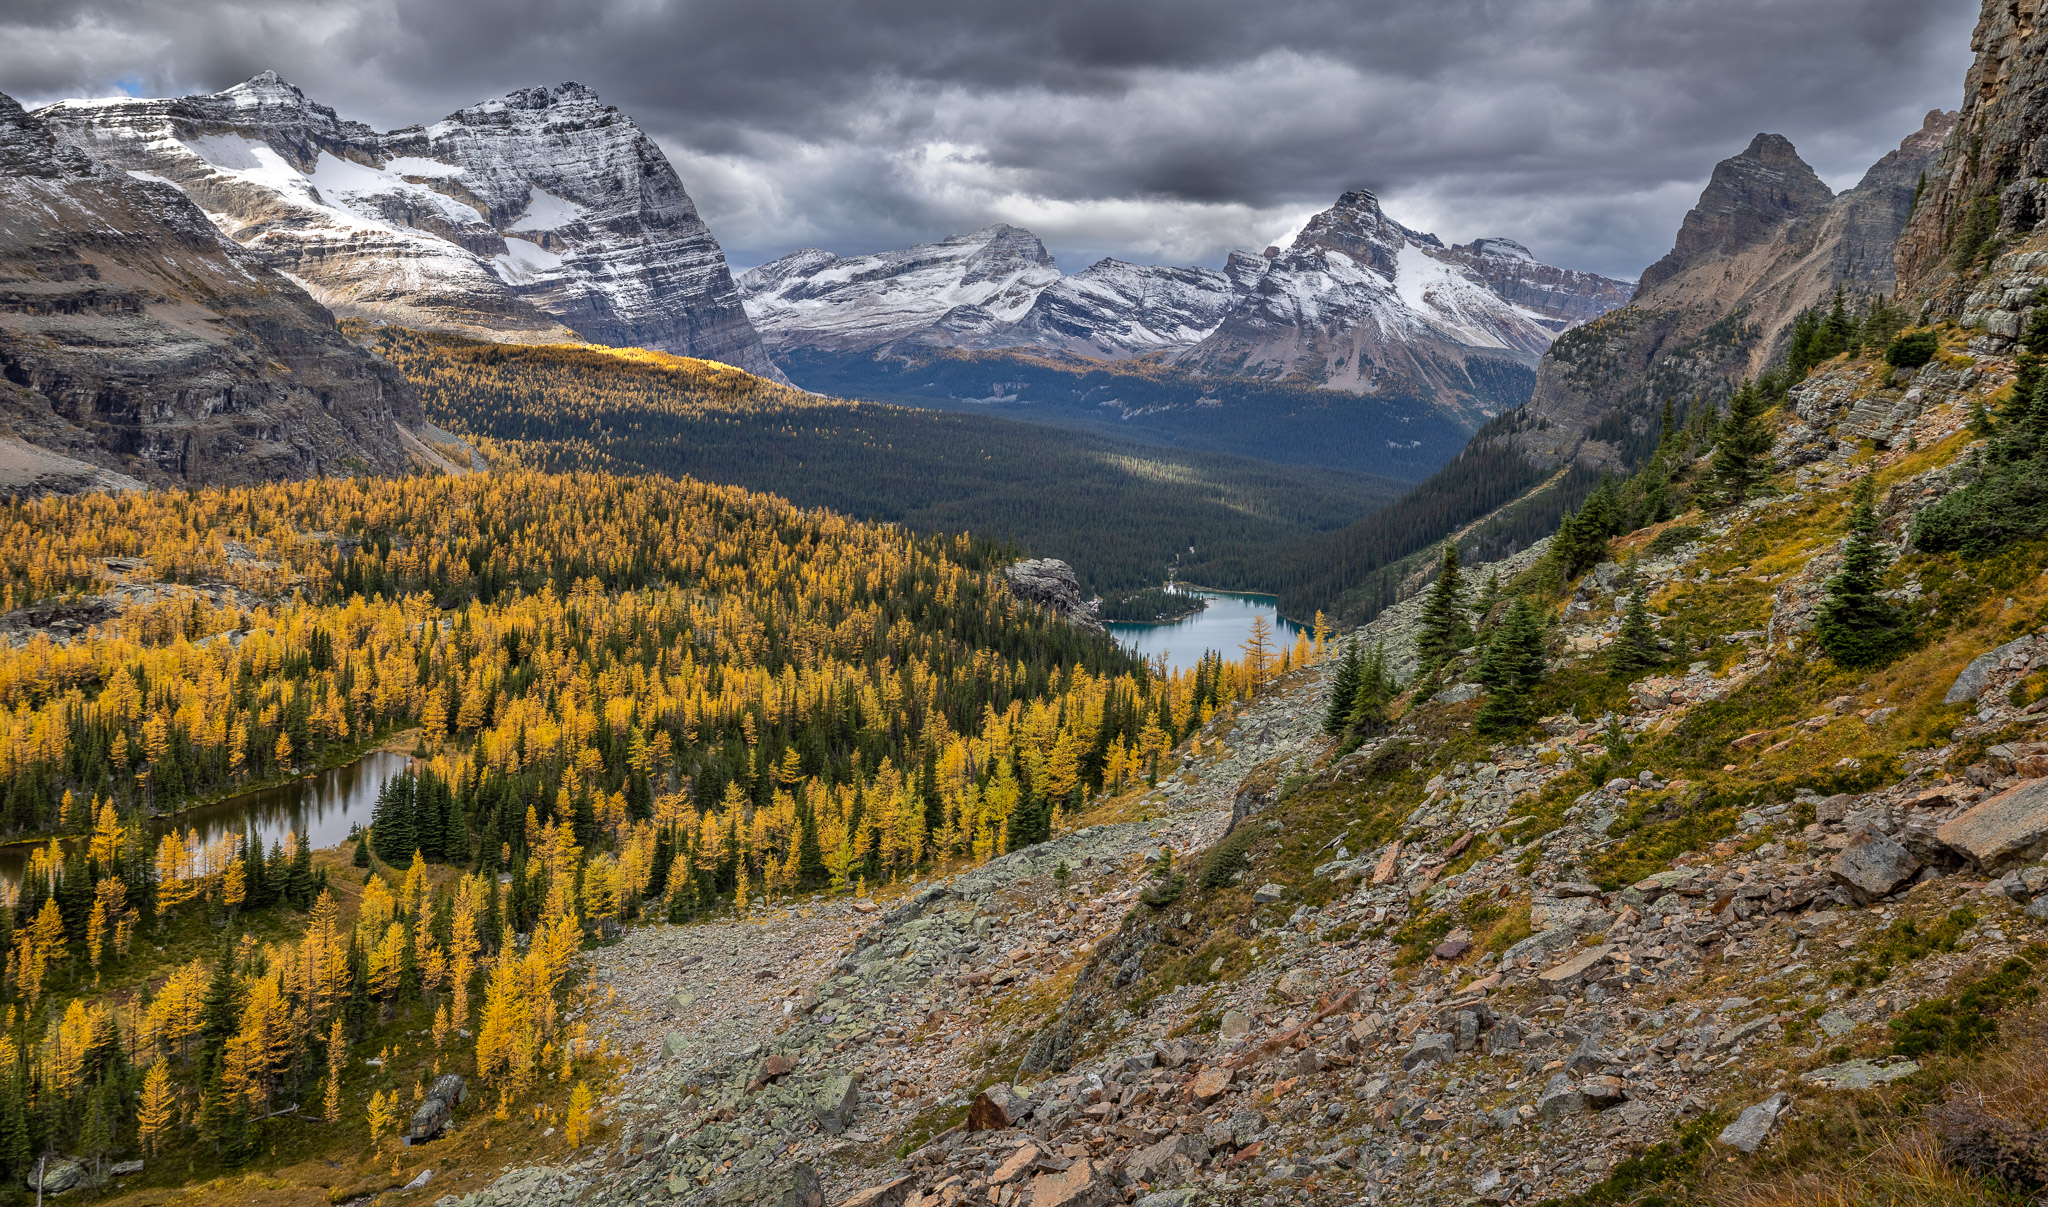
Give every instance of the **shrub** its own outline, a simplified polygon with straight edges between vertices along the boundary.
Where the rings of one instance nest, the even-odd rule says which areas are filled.
[[[1912,1059],[1931,1054],[1967,1055],[1995,1039],[1999,1030],[1994,1015],[2012,1005],[2034,999],[2038,990],[2030,983],[2035,969],[2026,960],[2015,957],[2006,961],[1998,971],[1968,984],[1959,994],[1920,1002],[1888,1023],[1895,1034],[1892,1052]]]
[[[1893,339],[1887,347],[1884,356],[1886,363],[1895,368],[1917,369],[1931,361],[1938,350],[1938,337],[1934,331],[1918,331],[1903,334]]]
[[[1659,533],[1651,542],[1648,548],[1649,555],[1654,558],[1670,554],[1700,538],[1706,530],[1700,525],[1678,525]]]

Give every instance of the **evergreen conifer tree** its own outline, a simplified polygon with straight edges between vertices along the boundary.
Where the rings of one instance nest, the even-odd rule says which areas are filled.
[[[1769,401],[1752,381],[1743,381],[1731,397],[1728,413],[1718,432],[1712,463],[1712,472],[1717,494],[1722,504],[1732,506],[1746,502],[1769,472],[1768,454],[1774,435],[1763,417],[1769,407]]]
[[[1356,697],[1363,663],[1355,637],[1347,642],[1341,654],[1333,680],[1332,690],[1323,721],[1324,733],[1335,736],[1347,728],[1351,710]]]
[[[1624,612],[1621,628],[1609,651],[1608,664],[1610,675],[1623,677],[1660,664],[1662,655],[1657,643],[1657,633],[1651,621],[1646,602],[1644,588],[1639,584],[1631,594]]]
[[[1417,640],[1417,652],[1421,674],[1434,674],[1459,652],[1472,645],[1473,634],[1464,603],[1458,553],[1454,542],[1447,542],[1443,548],[1439,574],[1425,603],[1422,631]]]
[[[1501,597],[1499,574],[1497,569],[1490,573],[1475,605],[1478,619],[1478,632],[1483,636],[1491,625],[1491,616]]]
[[[1877,594],[1885,557],[1874,538],[1879,528],[1874,512],[1874,482],[1868,474],[1856,485],[1841,572],[1826,582],[1827,594],[1814,629],[1818,640],[1836,662],[1845,667],[1872,666],[1890,661],[1911,644],[1910,622],[1901,609]]]
[[[1533,719],[1532,692],[1545,673],[1542,624],[1533,608],[1519,596],[1494,632],[1479,665],[1477,678],[1489,690],[1475,723],[1480,733],[1506,734],[1524,727]]]
[[[373,809],[371,831],[375,853],[386,863],[402,868],[409,865],[412,853],[418,848],[414,817],[414,800],[417,784],[415,774],[407,769],[386,782]]]
[[[1379,642],[1362,660],[1352,704],[1346,720],[1346,728],[1361,735],[1371,734],[1386,725],[1388,706],[1399,693],[1401,687],[1389,668],[1383,641]]]

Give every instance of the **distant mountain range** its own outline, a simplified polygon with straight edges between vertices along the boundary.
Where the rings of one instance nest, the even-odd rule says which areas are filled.
[[[1427,400],[1472,425],[1504,409],[1497,383],[1504,365],[1531,367],[1561,331],[1625,304],[1634,284],[1545,265],[1512,239],[1492,238],[1454,247],[1388,218],[1372,193],[1354,190],[1311,220],[1286,250],[1232,254],[1222,269],[1144,266],[1107,258],[1072,276],[1062,276],[1042,242],[1022,229],[1004,224],[909,249],[848,258],[809,248],[755,268],[738,281],[745,308],[773,354],[817,366],[820,356],[919,359],[950,351],[1018,351],[1111,361],[1145,357],[1197,377],[1241,377]]]
[[[980,398],[1093,406],[1105,400],[1042,365],[957,389],[956,374],[900,371],[952,353],[1014,353],[1060,359],[1082,374],[1103,363],[1138,361],[1171,372],[1138,409],[1237,405],[1201,382],[1230,379],[1330,389],[1376,398],[1404,415],[1428,408],[1465,430],[1527,399],[1535,363],[1559,332],[1625,303],[1632,284],[1540,264],[1521,244],[1495,237],[1456,247],[1390,219],[1370,192],[1352,191],[1310,222],[1288,248],[1232,254],[1222,268],[1144,266],[1108,258],[1068,276],[1031,232],[1003,224],[908,249],[847,257],[807,248],[733,279],[722,252],[663,153],[631,120],[579,83],[521,89],[424,125],[383,132],[344,118],[270,71],[218,93],[163,99],[119,98],[57,102],[35,115],[59,140],[135,177],[176,185],[229,238],[299,285],[336,315],[503,341],[641,346],[733,364],[779,381],[793,367],[813,389],[885,391],[897,400],[945,404]],[[1021,418],[1057,419],[1051,406]]]

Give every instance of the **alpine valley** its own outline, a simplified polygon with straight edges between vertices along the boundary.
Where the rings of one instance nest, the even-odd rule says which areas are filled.
[[[0,100],[0,1101],[0,1202],[307,1207],[1506,1207],[2013,1207],[2048,1194],[2048,33],[2035,0],[1983,0],[1959,111],[1936,110],[1839,193],[1778,133],[1733,136],[1662,254],[1632,282],[1549,265],[1505,235],[1457,243],[1401,225],[1369,191],[1346,191],[1286,245],[1194,267],[1102,260],[1068,276],[1032,232],[1001,223],[896,251],[800,249],[735,277],[669,160],[642,127],[580,83],[526,88],[385,134],[338,115],[274,73],[178,99]],[[1243,630],[1199,657],[1140,657],[1118,634],[1192,604],[1167,576],[1228,590]],[[1016,71],[1023,55],[978,37],[917,50]],[[432,44],[423,6],[379,35]],[[509,33],[465,14],[462,37],[490,48]],[[81,18],[53,54],[114,36]]]

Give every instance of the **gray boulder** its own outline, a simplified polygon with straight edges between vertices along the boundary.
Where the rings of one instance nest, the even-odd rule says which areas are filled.
[[[40,1189],[45,1194],[59,1194],[82,1185],[86,1181],[87,1172],[84,1166],[78,1162],[62,1158],[54,1158],[41,1165],[41,1187],[38,1187],[38,1167],[32,1164],[24,1181],[31,1191]]]
[[[1790,1096],[1781,1092],[1758,1104],[1746,1108],[1737,1119],[1726,1126],[1717,1138],[1719,1142],[1745,1153],[1755,1153],[1769,1138],[1790,1102]]]
[[[1958,676],[1944,697],[1944,704],[1956,704],[1974,701],[1981,695],[1988,681],[1990,674],[1998,669],[2004,658],[2026,639],[2022,638],[1989,651],[1970,662]]]
[[[1583,1112],[1590,1108],[1586,1097],[1564,1072],[1558,1072],[1552,1076],[1537,1099],[1537,1113],[1545,1120],[1553,1120],[1568,1114]]]
[[[1201,1136],[1176,1134],[1166,1137],[1132,1155],[1123,1167],[1126,1177],[1151,1184],[1187,1179],[1193,1176],[1210,1157],[1210,1147]]]
[[[407,1147],[439,1137],[452,1120],[456,1107],[466,1100],[466,1083],[461,1075],[449,1073],[438,1077],[410,1119],[404,1138]]]
[[[1886,896],[1911,881],[1922,865],[1907,849],[1884,833],[1867,831],[1852,838],[1847,846],[1829,863],[1829,874],[1833,880],[1846,888],[1860,901],[1869,902]]]
[[[1416,1036],[1409,1051],[1402,1056],[1401,1065],[1405,1072],[1436,1063],[1448,1062],[1455,1057],[1455,1037],[1447,1033],[1423,1033]]]
[[[2032,779],[1991,797],[1938,828],[1935,837],[1939,842],[1970,859],[1980,868],[1990,870],[2048,847],[2048,779]]]

